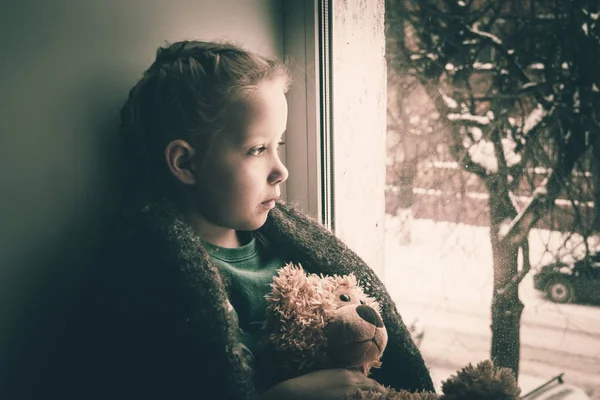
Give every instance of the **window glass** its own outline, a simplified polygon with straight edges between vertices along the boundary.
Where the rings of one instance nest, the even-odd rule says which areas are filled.
[[[600,249],[599,219],[594,210],[599,194],[597,152],[580,121],[588,112],[581,99],[583,95],[593,104],[600,104],[593,85],[574,82],[575,76],[598,80],[595,74],[582,72],[581,55],[600,57],[600,36],[591,33],[599,11],[559,1],[531,2],[386,0],[386,55],[388,64],[385,271],[386,282],[407,325],[411,328],[437,385],[464,365],[493,357],[501,365],[516,368],[524,395],[563,372],[567,389],[600,400],[600,285],[592,281],[583,282],[568,268],[541,271],[543,266],[561,261],[571,265]],[[509,332],[502,337],[493,328],[505,323]],[[586,42],[579,50],[573,47],[577,37]],[[512,325],[505,317],[521,314]],[[579,21],[573,26],[563,23],[572,17]],[[548,396],[561,389],[546,387]]]

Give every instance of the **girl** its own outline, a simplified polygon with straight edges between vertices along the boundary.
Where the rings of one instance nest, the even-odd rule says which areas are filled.
[[[122,131],[128,163],[128,193],[115,221],[115,227],[101,254],[89,303],[84,312],[88,317],[78,341],[77,378],[68,378],[84,391],[79,398],[128,399],[335,399],[359,389],[382,391],[381,384],[413,390],[433,390],[429,373],[387,291],[370,268],[331,233],[280,200],[280,186],[289,175],[278,154],[287,122],[286,93],[290,80],[284,63],[266,59],[230,44],[184,41],[160,48],[154,62],[131,91],[122,113]],[[370,379],[359,373],[342,370],[324,370],[274,383],[269,382],[257,348],[269,284],[277,270],[290,260],[302,264],[307,271],[332,275],[354,273],[366,287],[366,292],[380,301],[389,339],[382,366]]]

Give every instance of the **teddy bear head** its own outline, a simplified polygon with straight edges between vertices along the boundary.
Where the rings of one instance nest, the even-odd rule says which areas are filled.
[[[266,319],[262,329],[265,334],[264,345],[267,350],[273,367],[287,372],[286,376],[305,373],[322,368],[354,368],[368,374],[371,368],[381,365],[379,361],[387,343],[388,336],[380,314],[379,304],[363,292],[354,275],[334,276],[319,276],[315,274],[307,274],[300,265],[289,264],[279,270],[271,285],[272,291],[266,296],[267,302]]]

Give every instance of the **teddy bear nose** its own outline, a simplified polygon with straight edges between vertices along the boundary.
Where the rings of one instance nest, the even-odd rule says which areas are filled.
[[[359,305],[356,309],[356,311],[361,318],[366,321],[379,328],[383,326],[383,322],[380,317],[374,309],[369,306],[365,305]]]

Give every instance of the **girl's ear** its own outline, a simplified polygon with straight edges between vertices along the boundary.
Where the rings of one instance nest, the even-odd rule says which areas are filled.
[[[170,142],[166,147],[165,152],[165,156],[168,167],[173,176],[182,183],[188,185],[192,185],[196,183],[195,172],[196,167],[195,162],[195,150],[186,140],[178,139]]]

